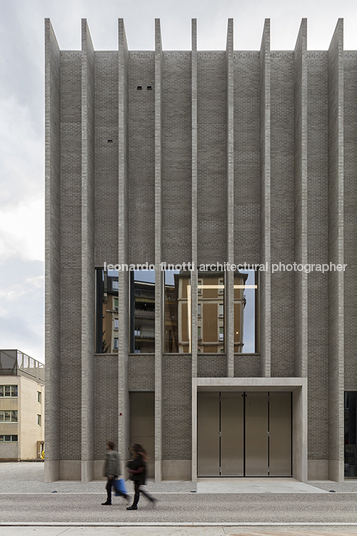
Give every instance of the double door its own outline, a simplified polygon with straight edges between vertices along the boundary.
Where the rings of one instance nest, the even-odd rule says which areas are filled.
[[[197,408],[198,426],[198,476],[292,476],[292,423],[291,408],[292,392],[198,392]]]

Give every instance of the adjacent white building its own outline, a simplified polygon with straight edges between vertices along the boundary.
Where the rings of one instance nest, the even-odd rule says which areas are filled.
[[[0,350],[0,461],[21,460],[32,460],[40,458],[44,448],[44,365],[18,350]]]

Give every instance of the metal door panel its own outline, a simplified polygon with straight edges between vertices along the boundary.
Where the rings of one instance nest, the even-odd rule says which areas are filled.
[[[270,424],[269,428],[270,434],[270,476],[291,476],[292,472],[291,455],[292,454],[291,435],[292,426],[291,419],[291,392],[270,392],[269,415]]]
[[[249,391],[246,395],[246,400],[245,404],[246,408],[245,435],[246,445],[245,452],[245,476],[268,476],[268,393],[250,393]]]
[[[155,469],[154,465],[155,455],[155,431],[154,408],[154,392],[130,392],[130,444],[137,443],[144,445],[148,453],[149,458],[148,463],[148,471],[147,476],[152,479],[155,475]]]
[[[219,404],[219,392],[197,392],[197,407],[198,443],[197,447],[198,457],[198,476],[219,476],[219,429],[220,425]]]
[[[221,392],[221,472],[222,476],[244,476],[244,461],[243,457],[244,453],[243,414],[243,393],[229,392]]]

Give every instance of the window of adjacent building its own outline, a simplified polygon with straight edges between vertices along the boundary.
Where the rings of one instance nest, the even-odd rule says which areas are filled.
[[[114,330],[116,330],[117,331],[119,327],[119,320],[118,318],[114,318]]]
[[[0,385],[0,397],[17,397],[18,395],[18,386],[16,385]]]
[[[114,350],[118,350],[118,338],[115,337],[114,340]]]
[[[8,410],[10,411],[4,410],[0,410],[0,423],[9,422],[18,422],[18,411],[16,410]]]
[[[355,391],[344,392],[344,477],[357,478],[357,392]]]
[[[16,435],[0,435],[0,442],[17,442],[18,440],[18,436]]]
[[[39,390],[37,393],[37,399],[38,403],[41,403],[41,393]]]
[[[118,294],[118,270],[112,270],[96,269],[96,353],[112,353],[118,351],[114,347],[114,343],[115,321],[118,317],[118,307],[119,303]]]
[[[255,353],[259,352],[259,317],[257,304],[258,302],[258,273],[253,270],[242,270],[234,274],[234,353]]]
[[[37,425],[40,426],[41,426],[41,415],[39,414],[37,414]]]
[[[224,333],[225,317],[225,293],[224,272],[208,271],[206,272],[198,272],[198,307],[201,315],[198,339],[198,350],[202,353],[220,353],[225,351],[225,344],[224,337],[220,335]]]
[[[164,273],[164,353],[191,353],[191,285],[190,272],[185,270],[175,270],[167,269]]]
[[[133,353],[155,353],[155,270],[143,270],[130,271],[130,351]]]

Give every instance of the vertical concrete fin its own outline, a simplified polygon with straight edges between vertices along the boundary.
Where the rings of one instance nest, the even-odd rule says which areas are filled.
[[[81,135],[82,139],[81,184],[81,265],[81,307],[82,311],[81,328],[81,476],[82,482],[87,482],[94,479],[93,465],[94,453],[94,360],[95,342],[94,338],[95,284],[94,261],[94,90],[94,50],[88,26],[86,19],[82,19],[82,62],[81,85]]]
[[[294,154],[295,174],[295,261],[300,264],[307,264],[307,19],[302,19],[294,53],[294,93],[295,115],[295,150]],[[307,278],[308,274],[302,271],[295,271],[295,376],[307,377],[308,339],[308,293]]]
[[[161,481],[162,477],[162,328],[161,321],[162,299],[162,273],[160,268],[162,247],[162,62],[162,45],[161,38],[160,19],[155,19],[155,305],[156,303],[155,312],[155,481]]]
[[[328,137],[329,153],[328,202],[328,222],[329,236],[328,240],[329,256],[329,261],[335,265],[344,264],[344,154],[343,150],[344,134],[344,76],[343,53],[343,19],[339,19],[328,51],[328,108],[329,130]],[[328,284],[329,296],[329,389],[329,478],[340,482],[344,477],[344,271],[335,271],[332,266],[329,272],[329,280]]]
[[[266,18],[265,22],[260,52],[260,150],[261,172],[261,263],[267,264],[269,270],[261,272],[260,282],[261,288],[260,348],[261,358],[261,375],[264,377],[271,377],[271,273],[270,269],[271,261],[271,234],[270,230],[271,222],[271,166],[270,149],[271,111],[270,84],[270,20]]]
[[[191,124],[192,134],[191,138],[192,146],[192,210],[192,221],[191,225],[192,229],[192,261],[194,269],[191,273],[191,309],[192,313],[191,320],[191,341],[192,363],[192,377],[197,378],[198,356],[197,322],[198,314],[198,308],[197,304],[198,300],[197,284],[198,280],[197,273],[197,223],[198,197],[197,199],[198,177],[197,173],[198,167],[198,151],[197,128],[197,20],[192,18],[192,41],[191,64]]]
[[[46,482],[58,480],[60,476],[60,383],[60,248],[60,101],[60,50],[49,18],[45,20],[45,216],[46,228],[45,251],[45,355],[46,362],[45,433],[46,448],[45,477]]]
[[[118,227],[118,263],[128,264],[128,107],[128,49],[123,19],[118,19],[118,156],[118,198]],[[129,454],[130,432],[129,405],[128,372],[129,337],[129,321],[128,312],[130,307],[129,286],[129,273],[124,270],[119,272],[118,309],[119,326],[118,337],[118,433],[118,448],[121,455],[121,460],[126,460]]]
[[[234,73],[233,38],[233,19],[228,19],[227,43],[226,52],[227,92],[227,260],[229,264],[234,264]],[[226,294],[226,344],[225,342],[227,361],[227,377],[234,377],[234,272],[228,270],[225,275]]]

